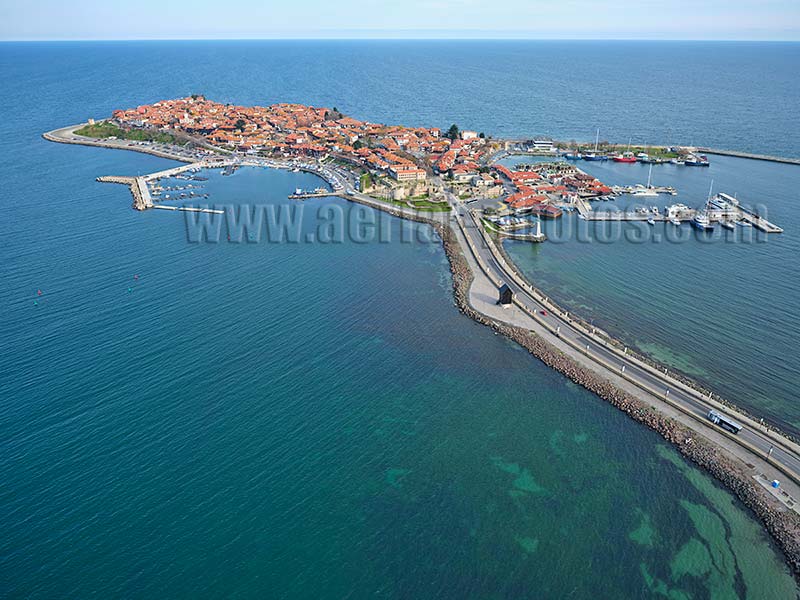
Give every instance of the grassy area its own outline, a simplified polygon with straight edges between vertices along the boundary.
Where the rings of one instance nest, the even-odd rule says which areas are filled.
[[[385,200],[388,202],[404,208],[409,208],[409,203],[415,209],[424,212],[447,212],[451,210],[450,205],[445,202],[432,202],[428,200],[417,200],[411,199],[409,200]]]
[[[491,235],[496,236],[499,232],[495,225],[486,219],[481,219],[482,224],[485,232]]]
[[[359,189],[363,191],[363,190],[368,189],[372,186],[372,179],[369,173],[363,173],[360,177]]]
[[[114,124],[106,121],[102,121],[91,125],[87,125],[75,131],[75,134],[86,137],[98,139],[105,139],[113,137],[120,139],[135,141],[151,141],[160,143],[171,144],[176,143],[176,138],[168,133],[143,129],[137,129],[125,130]]]

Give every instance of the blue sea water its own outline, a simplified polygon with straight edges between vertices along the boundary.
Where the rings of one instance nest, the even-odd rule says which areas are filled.
[[[795,396],[800,383],[800,357],[794,349],[800,337],[800,327],[794,318],[800,281],[795,259],[800,251],[800,219],[797,208],[800,197],[800,166],[717,156],[713,156],[711,167],[702,169],[660,164],[652,168],[652,183],[676,187],[679,195],[638,198],[623,195],[615,202],[594,203],[595,210],[633,210],[637,207],[664,207],[678,202],[701,208],[713,182],[714,190],[736,195],[743,205],[752,207],[785,230],[783,234],[764,234],[752,228],[718,229],[712,234],[699,234],[688,225],[629,223],[589,223],[569,214],[561,221],[544,225],[552,242],[541,246],[506,241],[507,249],[526,274],[560,303],[664,364],[681,371],[736,404],[794,434],[800,433],[800,409]],[[580,167],[610,185],[630,185],[647,183],[647,165],[606,162],[579,162]],[[514,156],[504,161],[512,165],[529,159]]]
[[[189,243],[183,215],[156,211],[134,213],[126,188],[93,181],[98,175],[149,173],[175,163],[142,154],[47,143],[40,132],[150,100],[195,92],[237,103],[292,101],[331,105],[370,120],[431,123],[469,122],[496,135],[547,131],[568,136],[585,104],[557,102],[531,79],[532,68],[554,88],[590,85],[562,68],[594,47],[558,43],[196,43],[3,44],[0,50],[5,215],[0,221],[0,481],[0,595],[11,597],[454,597],[639,597],[667,593],[677,597],[794,597],[795,586],[787,568],[752,515],[704,474],[687,464],[655,435],[539,363],[513,344],[459,314],[452,303],[448,265],[436,242],[400,243],[402,227],[425,234],[426,227],[390,220],[391,243]],[[608,46],[592,60],[608,81],[620,81],[631,66],[619,57],[672,57],[703,51],[716,65],[737,64],[719,75],[735,81],[746,64],[790,64],[798,49],[791,45],[696,45]],[[246,168],[227,178],[212,172],[204,185],[216,203],[285,205],[290,190],[316,184],[309,175]],[[743,134],[762,151],[773,137],[794,153],[783,118],[774,112]],[[707,111],[715,145],[735,145],[738,137],[717,109]],[[315,231],[323,206],[349,208],[342,200],[327,199],[303,205],[302,231]],[[512,97],[486,77],[498,71],[518,78]],[[605,115],[622,134],[634,122]],[[794,84],[777,75],[771,93]],[[776,118],[761,139],[752,133]],[[469,78],[485,87],[467,94]]]

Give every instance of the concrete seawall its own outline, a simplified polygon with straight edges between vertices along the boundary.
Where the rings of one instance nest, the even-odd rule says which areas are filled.
[[[168,159],[184,162],[194,162],[194,159],[179,155],[163,150],[153,148],[147,145],[128,145],[130,142],[123,140],[108,140],[80,137],[73,132],[88,124],[83,123],[50,131],[42,134],[43,138],[51,142],[67,144],[99,147],[111,149],[124,150],[144,153]]]
[[[708,154],[734,157],[788,164],[800,165],[800,158],[789,158],[735,151],[706,148],[698,148],[698,152]]]

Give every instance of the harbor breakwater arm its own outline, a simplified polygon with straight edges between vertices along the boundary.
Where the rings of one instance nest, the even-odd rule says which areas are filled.
[[[781,163],[787,164],[800,165],[800,158],[792,158],[766,155],[728,150],[724,150],[700,147],[696,150],[702,153],[715,155],[726,156]]]

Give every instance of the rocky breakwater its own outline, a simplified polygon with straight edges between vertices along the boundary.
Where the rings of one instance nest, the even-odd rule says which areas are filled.
[[[146,183],[143,178],[120,176],[103,176],[96,179],[99,182],[104,182],[122,184],[129,186],[133,199],[132,207],[136,210],[143,211],[152,208],[153,204],[149,194],[146,188]]]
[[[574,360],[531,331],[497,322],[475,310],[469,303],[469,292],[473,279],[473,274],[464,256],[455,234],[449,226],[430,222],[441,238],[448,258],[453,279],[453,290],[457,306],[466,315],[515,341],[544,363],[618,408],[637,421],[656,431],[695,464],[703,468],[732,492],[760,519],[783,553],[796,578],[800,583],[800,515],[780,504],[753,480],[750,468],[741,461],[726,454],[714,443],[643,402]]]

